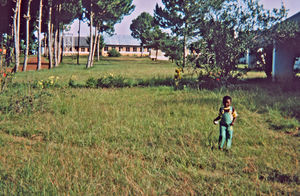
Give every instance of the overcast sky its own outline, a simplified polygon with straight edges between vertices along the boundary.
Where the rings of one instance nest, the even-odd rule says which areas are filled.
[[[133,3],[136,7],[132,14],[124,17],[121,23],[115,25],[115,33],[118,34],[131,34],[131,32],[129,28],[130,25],[132,20],[134,19],[143,12],[147,12],[153,15],[153,11],[155,7],[156,4],[162,5],[161,0],[133,0]],[[288,15],[289,16],[291,16],[300,11],[300,0],[260,0],[260,1],[264,6],[267,9],[279,8],[281,7],[281,3],[283,3],[288,10],[289,8]],[[82,29],[81,31],[82,35],[87,35],[89,34],[88,25],[86,24],[82,25]],[[73,32],[77,32],[74,34],[77,34],[78,30],[78,21],[75,21],[72,26],[71,31]]]

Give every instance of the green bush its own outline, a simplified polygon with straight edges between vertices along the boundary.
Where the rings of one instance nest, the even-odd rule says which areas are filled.
[[[170,77],[166,78],[157,77],[153,77],[155,78],[143,79],[138,80],[138,81],[137,85],[139,86],[143,86],[145,87],[150,86],[154,87],[152,86],[173,86],[174,84],[174,79]]]
[[[46,80],[38,80],[34,81],[33,87],[35,88],[44,89],[52,87],[59,86],[57,83],[59,78],[58,76],[51,76]]]
[[[97,86],[97,80],[95,78],[91,77],[86,81],[86,87],[89,88],[96,88]]]
[[[108,56],[111,57],[120,57],[121,55],[116,49],[112,49],[108,51]]]
[[[97,87],[104,88],[116,88],[129,87],[133,86],[133,81],[125,78],[126,77],[120,76],[115,76],[111,74],[110,75],[101,77],[97,81]]]
[[[106,75],[99,77],[101,78],[96,79],[92,77],[88,79],[85,83],[86,84],[78,84],[72,79],[69,80],[69,87],[76,88],[86,87],[87,88],[116,88],[133,87],[137,86],[144,87],[167,86],[174,86],[175,82],[173,78],[171,77],[161,78],[163,77],[156,77],[144,79],[132,79],[119,75],[115,76],[112,74],[108,74],[110,75]],[[183,87],[176,90],[182,89],[186,87],[197,89],[199,88],[197,79],[195,78],[184,78],[180,80],[180,86]]]

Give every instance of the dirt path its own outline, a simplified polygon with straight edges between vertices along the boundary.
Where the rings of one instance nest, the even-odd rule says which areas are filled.
[[[29,57],[28,62],[27,68],[26,71],[30,71],[37,70],[37,57]],[[44,57],[42,57],[42,64],[41,69],[47,69],[49,68],[49,64],[48,60]],[[18,69],[18,71],[23,71],[23,65],[20,65]],[[7,68],[7,72],[12,72],[13,68]]]

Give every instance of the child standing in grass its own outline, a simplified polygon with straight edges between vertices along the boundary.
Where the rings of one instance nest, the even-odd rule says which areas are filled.
[[[226,150],[230,149],[232,141],[233,133],[233,126],[235,122],[237,115],[236,111],[235,110],[231,105],[232,99],[230,96],[224,96],[223,99],[223,106],[220,108],[218,117],[214,119],[214,124],[218,124],[219,119],[220,121],[220,128],[219,145],[219,149],[221,149],[222,150],[226,140],[227,143]]]

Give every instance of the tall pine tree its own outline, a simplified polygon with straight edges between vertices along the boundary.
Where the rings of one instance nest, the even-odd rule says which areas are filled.
[[[182,51],[182,67],[185,67],[186,63],[186,56],[187,42],[190,38],[194,36],[197,30],[200,23],[203,19],[207,9],[209,1],[203,0],[180,0],[182,1],[174,0],[162,0],[164,7],[160,7],[157,3],[154,16],[157,23],[163,28],[170,29],[174,35],[181,39],[183,44]],[[219,1],[215,0],[215,4]]]

